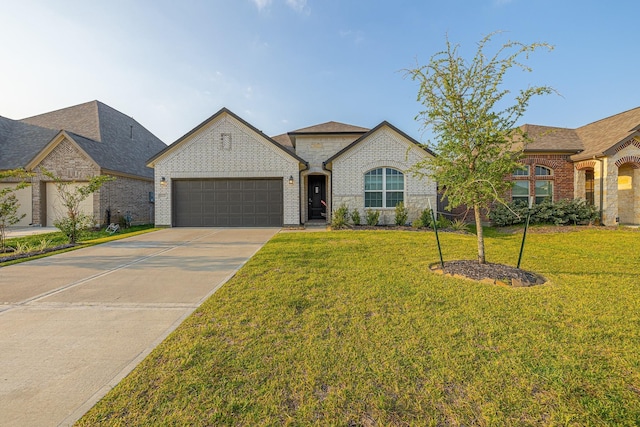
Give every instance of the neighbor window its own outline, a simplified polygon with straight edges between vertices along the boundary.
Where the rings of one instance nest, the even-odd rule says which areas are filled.
[[[551,201],[553,196],[553,182],[545,180],[537,180],[535,183],[535,203],[538,204],[545,200]]]
[[[529,165],[522,165],[521,167],[517,169],[513,172],[513,176],[529,176]]]
[[[529,180],[518,180],[514,181],[514,185],[512,189],[512,201],[515,202],[528,205],[529,201]]]
[[[365,173],[365,208],[392,208],[404,200],[404,177],[403,173],[397,170],[389,168],[379,168]]]
[[[535,168],[535,175],[538,176],[550,176],[553,174],[552,173],[551,169],[544,166],[539,166],[538,164]]]

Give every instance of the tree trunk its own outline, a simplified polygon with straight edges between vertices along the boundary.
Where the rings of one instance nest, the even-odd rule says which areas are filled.
[[[478,257],[478,261],[481,265],[486,263],[484,247],[484,241],[483,230],[481,220],[481,207],[477,204],[473,204],[477,233]]]

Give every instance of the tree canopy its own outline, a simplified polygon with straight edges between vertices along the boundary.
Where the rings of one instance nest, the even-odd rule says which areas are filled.
[[[514,67],[529,72],[533,70],[521,61],[540,48],[552,50],[552,46],[545,43],[525,44],[509,41],[490,56],[485,53],[496,32],[486,36],[479,42],[475,55],[470,61],[460,56],[459,45],[453,45],[446,38],[446,49],[433,55],[428,64],[406,70],[407,75],[420,84],[417,99],[425,107],[415,118],[422,123],[423,129],[432,131],[435,139],[427,145],[436,153],[435,159],[425,159],[414,166],[413,173],[429,176],[436,180],[451,209],[463,205],[474,209],[478,238],[478,261],[485,264],[484,243],[481,222],[481,213],[497,201],[501,201],[512,184],[506,179],[517,167],[527,135],[516,125],[525,113],[531,99],[535,96],[554,93],[554,89],[548,86],[530,86],[515,93],[504,87],[505,74]]]

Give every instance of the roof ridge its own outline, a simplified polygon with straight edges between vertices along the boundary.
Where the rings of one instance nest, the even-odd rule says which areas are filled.
[[[617,113],[597,120],[586,124],[577,128],[576,129],[576,130],[581,129],[585,127],[600,123],[601,122],[609,120],[614,118],[631,112],[635,110],[640,110],[640,106],[632,108],[631,108],[622,112]]]

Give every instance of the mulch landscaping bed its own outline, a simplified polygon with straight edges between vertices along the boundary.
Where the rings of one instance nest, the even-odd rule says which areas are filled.
[[[45,250],[25,253],[16,254],[11,252],[0,253],[0,263],[11,261],[24,258],[28,258],[34,256],[56,251],[69,248],[76,246],[75,244],[66,244],[60,245],[54,247],[46,248]]]
[[[534,273],[511,266],[491,263],[481,264],[474,260],[458,260],[452,261],[444,262],[444,270],[439,263],[432,264],[430,268],[433,272],[458,278],[464,278],[488,283],[518,287],[527,287],[546,283],[546,279],[543,277]]]

